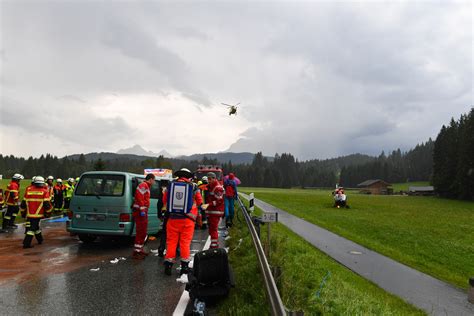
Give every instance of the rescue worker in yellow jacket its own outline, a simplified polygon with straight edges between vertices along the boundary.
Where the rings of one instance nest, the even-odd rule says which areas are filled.
[[[23,248],[32,248],[31,242],[35,236],[39,244],[42,244],[43,238],[40,226],[40,220],[45,217],[49,217],[52,210],[52,206],[50,202],[49,192],[45,184],[44,178],[40,176],[36,176],[34,179],[33,184],[26,188],[23,200],[21,204],[22,216],[27,218],[27,223],[28,223],[23,244]]]
[[[69,210],[70,203],[72,198],[75,187],[74,185],[75,181],[75,179],[70,177],[65,185],[63,196],[64,194],[64,211],[66,214]]]

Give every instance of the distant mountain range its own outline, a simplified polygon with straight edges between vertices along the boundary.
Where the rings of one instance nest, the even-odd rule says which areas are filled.
[[[250,152],[234,153],[230,152],[208,153],[199,154],[174,156],[165,150],[162,150],[157,153],[145,149],[139,145],[135,145],[131,147],[119,150],[115,153],[110,152],[90,153],[84,154],[86,161],[95,161],[99,159],[106,160],[124,159],[137,160],[141,161],[152,158],[156,158],[162,155],[166,158],[179,160],[192,161],[200,161],[205,157],[212,160],[216,160],[220,163],[226,163],[230,161],[234,164],[250,164],[253,160],[255,154]],[[81,154],[69,155],[68,158],[75,160],[79,159],[80,155]],[[267,157],[268,160],[273,160],[273,157]]]

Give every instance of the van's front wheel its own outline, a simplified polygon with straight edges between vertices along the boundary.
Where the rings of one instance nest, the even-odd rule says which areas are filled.
[[[86,244],[88,244],[92,243],[96,240],[97,236],[88,234],[79,234],[78,236],[81,241]]]

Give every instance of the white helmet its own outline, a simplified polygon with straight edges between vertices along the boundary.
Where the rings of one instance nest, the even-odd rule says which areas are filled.
[[[208,177],[207,176],[203,176],[202,179],[203,182],[208,182]]]
[[[67,181],[71,183],[74,183],[75,181],[75,179],[73,178],[68,178],[68,180]]]
[[[24,176],[20,174],[17,173],[13,175],[12,179],[15,180],[23,180],[24,178]]]
[[[55,181],[58,183],[62,183],[62,179],[59,178]]]
[[[54,177],[53,176],[49,176],[48,175],[47,180],[54,180]]]
[[[31,181],[35,184],[43,184],[45,183],[45,179],[41,176],[35,176],[34,178],[33,176],[33,181]]]

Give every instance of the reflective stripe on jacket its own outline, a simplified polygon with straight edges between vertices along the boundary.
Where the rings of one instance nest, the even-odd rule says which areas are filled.
[[[24,197],[21,205],[22,209],[26,210],[26,216],[29,218],[43,218],[45,214],[49,214],[51,212],[52,208],[50,201],[49,193],[47,187],[31,185],[26,188]]]
[[[214,182],[209,183],[209,188],[206,201],[209,205],[206,211],[206,215],[212,215],[223,216],[225,207],[224,194],[224,189],[222,185],[216,180],[212,181]]]
[[[145,211],[147,212],[150,205],[150,185],[146,182],[142,182],[137,188],[135,192],[133,208],[136,211]]]
[[[20,187],[19,183],[15,181],[11,181],[7,187],[5,191],[5,196],[6,204],[9,205],[17,205],[19,200],[19,191]]]

